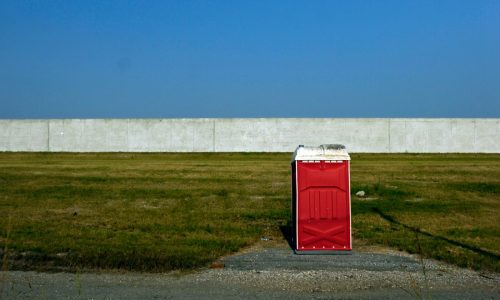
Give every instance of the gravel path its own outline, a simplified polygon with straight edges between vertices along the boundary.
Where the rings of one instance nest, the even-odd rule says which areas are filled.
[[[354,252],[350,255],[295,255],[286,245],[274,245],[270,247],[255,247],[239,254],[222,259],[219,265],[225,267],[184,274],[176,272],[164,274],[124,273],[85,273],[81,274],[24,272],[14,271],[0,273],[0,299],[24,299],[28,298],[55,299],[168,299],[175,298],[204,299],[208,298],[225,299],[241,298],[318,299],[417,299],[423,298],[456,299],[500,299],[500,273],[481,273],[465,269],[461,269],[431,260],[422,261],[411,255],[393,251]]]

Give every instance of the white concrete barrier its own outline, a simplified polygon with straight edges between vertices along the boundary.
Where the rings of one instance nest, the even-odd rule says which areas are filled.
[[[466,153],[500,153],[500,119],[332,119],[280,118],[253,118],[251,119],[60,119],[38,120],[0,120],[0,151],[98,152],[292,152],[298,144],[315,145],[327,143],[344,143],[350,152],[378,152],[445,153],[449,152]]]

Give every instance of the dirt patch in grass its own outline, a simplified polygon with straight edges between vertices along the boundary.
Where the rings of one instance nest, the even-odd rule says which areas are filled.
[[[114,269],[158,271],[204,267],[221,257],[253,245],[264,237],[274,240],[284,239],[281,228],[289,225],[290,211],[290,154],[223,153],[150,154],[124,153],[61,154],[53,153],[0,153],[0,246],[12,269]],[[365,198],[352,197],[354,244],[387,246],[468,267],[499,271],[500,238],[498,216],[500,212],[500,155],[450,154],[445,155],[385,154],[353,154],[352,159],[352,192],[365,191]]]

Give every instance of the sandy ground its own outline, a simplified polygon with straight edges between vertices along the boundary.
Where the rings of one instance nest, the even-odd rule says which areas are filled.
[[[500,299],[500,273],[484,273],[458,268],[432,260],[421,260],[415,256],[385,249],[361,249],[349,255],[295,255],[285,243],[264,242],[237,254],[221,259],[213,268],[187,273],[172,272],[163,274],[125,273],[114,272],[100,273],[48,273],[9,271],[0,273],[0,299],[183,299],[222,299],[245,298],[309,299],[425,299],[433,298],[444,299]]]

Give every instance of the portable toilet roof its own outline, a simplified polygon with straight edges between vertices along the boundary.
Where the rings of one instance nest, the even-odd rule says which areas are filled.
[[[350,160],[350,157],[344,145],[338,144],[325,144],[318,146],[309,146],[299,145],[293,154],[292,161],[303,160]]]

